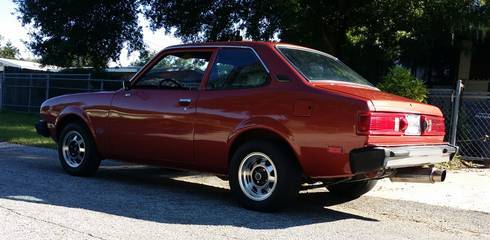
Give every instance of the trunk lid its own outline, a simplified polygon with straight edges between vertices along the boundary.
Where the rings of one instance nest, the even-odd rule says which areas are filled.
[[[390,112],[409,113],[430,115],[437,116],[442,116],[442,113],[439,108],[432,105],[416,102],[416,101],[399,96],[383,92],[375,88],[356,84],[341,83],[333,82],[315,82],[310,83],[315,87],[322,89],[346,94],[366,99],[372,103],[373,111],[384,112]]]

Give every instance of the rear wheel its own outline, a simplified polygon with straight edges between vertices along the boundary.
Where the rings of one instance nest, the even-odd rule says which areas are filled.
[[[377,182],[377,180],[367,180],[363,181],[349,182],[344,183],[340,183],[333,185],[327,187],[327,188],[332,194],[337,195],[344,198],[350,199],[354,199],[358,198],[364,194],[368,192],[374,188]]]
[[[229,172],[229,181],[231,190],[235,198],[243,205],[249,209],[268,212],[277,210],[286,207],[294,201],[299,191],[301,176],[301,172],[299,167],[292,154],[287,148],[280,144],[270,141],[261,141],[257,140],[248,142],[239,147],[233,155],[230,165]]]
[[[81,176],[88,176],[94,174],[97,170],[100,164],[100,159],[97,154],[96,147],[90,132],[82,124],[76,123],[68,123],[62,130],[58,142],[58,150],[60,163],[65,171],[72,175]]]

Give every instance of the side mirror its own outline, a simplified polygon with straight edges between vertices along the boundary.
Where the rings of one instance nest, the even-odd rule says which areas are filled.
[[[131,89],[131,82],[128,80],[124,80],[123,83],[123,88],[126,92],[127,91]]]

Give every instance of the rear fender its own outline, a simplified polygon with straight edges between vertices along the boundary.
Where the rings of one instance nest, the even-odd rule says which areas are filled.
[[[282,140],[286,142],[293,151],[297,160],[299,155],[299,149],[294,143],[294,139],[289,129],[284,126],[281,122],[276,120],[272,118],[264,117],[257,117],[242,121],[231,133],[228,138],[228,151],[230,151],[230,148],[240,135],[251,130],[265,130],[275,134],[275,135],[279,136]]]

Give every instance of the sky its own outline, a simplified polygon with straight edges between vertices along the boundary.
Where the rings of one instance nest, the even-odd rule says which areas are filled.
[[[23,27],[15,14],[16,5],[10,0],[0,0],[0,34],[5,39],[2,41],[9,41],[20,50],[21,57],[28,59],[36,58],[39,56],[35,56],[27,49],[25,42],[29,40],[29,34],[28,36],[29,28],[27,27]],[[164,31],[160,30],[153,32],[148,27],[148,23],[144,17],[139,17],[139,23],[143,28],[143,39],[149,50],[154,51],[158,51],[168,46],[181,43],[180,40],[170,35],[166,35]],[[122,66],[129,66],[131,62],[132,62],[138,58],[138,53],[128,54],[128,50],[123,49],[119,60],[115,62],[110,62],[109,67]]]

